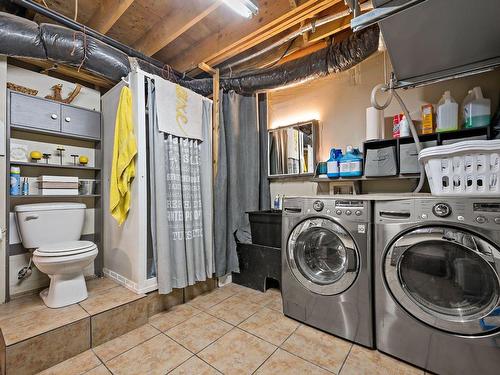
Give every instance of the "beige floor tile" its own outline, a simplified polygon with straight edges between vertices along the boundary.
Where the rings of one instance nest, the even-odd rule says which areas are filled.
[[[222,288],[218,288],[211,291],[198,296],[188,302],[187,303],[199,309],[207,310],[216,305],[227,299],[235,294],[235,292],[229,289]]]
[[[237,328],[235,328],[198,354],[199,357],[220,371],[225,374],[251,374],[275,351],[276,347],[256,337]]]
[[[150,317],[154,315],[164,311],[176,305],[184,303],[183,289],[174,289],[171,293],[167,294],[160,294],[156,291],[152,292],[147,295],[149,307],[148,310],[148,316]]]
[[[4,356],[6,373],[12,375],[18,374],[23,375],[33,374],[51,367],[90,349],[90,317],[78,321],[22,341],[7,347]]]
[[[331,374],[330,372],[287,352],[281,349],[279,349],[254,373],[260,375],[274,375],[278,374],[295,375],[326,375]]]
[[[249,289],[249,288],[246,287],[238,284],[233,283],[229,283],[219,288],[219,289],[224,290],[229,290],[234,293],[243,292]]]
[[[6,345],[8,346],[18,342],[66,325],[82,319],[88,318],[88,314],[78,305],[71,305],[71,306],[55,309],[45,308],[31,311],[21,314],[11,315],[10,318],[2,320],[0,326]]]
[[[85,373],[84,375],[111,375],[111,372],[103,365],[101,365]]]
[[[281,313],[283,313],[283,304],[282,299],[280,294],[273,294],[273,296],[272,296],[267,304],[265,304],[265,307],[272,309]]]
[[[4,304],[0,304],[0,321],[6,319],[14,315],[18,315],[29,312],[42,309],[48,309],[45,305],[42,300],[38,294],[34,295],[29,295],[14,299],[9,302]]]
[[[116,375],[133,375],[140,374],[157,375],[164,374],[178,366],[192,356],[190,352],[163,334],[160,334],[147,341],[118,356],[105,364],[111,372]]]
[[[188,302],[196,297],[213,290],[217,288],[217,281],[215,278],[211,278],[201,282],[197,282],[193,285],[187,286],[189,287],[184,288],[184,292],[185,302]]]
[[[250,302],[263,306],[271,302],[274,297],[275,299],[275,296],[273,292],[268,292],[264,293],[253,289],[247,288],[245,288],[245,289],[238,292],[237,293],[238,296]]]
[[[154,315],[149,319],[149,323],[154,327],[162,331],[165,331],[172,328],[177,325],[198,314],[202,311],[188,304],[181,304],[183,305],[178,305],[158,314]]]
[[[160,333],[160,331],[148,324],[142,326],[125,334],[94,348],[93,349],[97,356],[104,362],[106,362],[132,348],[144,342]]]
[[[233,325],[237,325],[258,311],[261,307],[258,305],[248,301],[236,295],[227,299],[220,303],[207,310],[208,313]]]
[[[178,367],[168,374],[175,375],[220,375],[221,373],[197,357],[193,356],[188,360]]]
[[[374,350],[367,349],[356,345],[354,345],[341,371],[340,375],[424,375],[424,371],[421,370]]]
[[[231,330],[233,326],[206,313],[203,312],[174,327],[166,332],[167,335],[194,353],[198,352]]]
[[[97,357],[91,350],[88,350],[76,356],[58,364],[46,370],[41,372],[40,375],[76,375],[83,374],[101,365],[101,361]]]
[[[306,326],[301,325],[285,342],[281,347],[287,351],[330,371],[338,373],[344,361],[348,354],[352,344],[346,341],[325,333]]]
[[[92,279],[86,281],[87,289],[88,293],[90,297],[97,295],[109,290],[110,289],[120,286],[119,284],[112,280],[108,278],[104,277],[100,278],[96,278]]]
[[[148,302],[146,298],[142,298],[129,303],[125,304],[98,314],[91,317],[92,337],[92,347],[98,346],[108,341],[116,338],[144,325],[148,323]]]
[[[90,297],[80,303],[80,306],[84,308],[90,315],[95,315],[142,298],[146,298],[146,294],[137,294],[122,286],[118,286],[93,295],[88,295]]]
[[[279,346],[296,330],[299,325],[297,322],[286,317],[281,313],[267,308],[263,308],[239,325],[238,327],[255,335],[277,346]]]

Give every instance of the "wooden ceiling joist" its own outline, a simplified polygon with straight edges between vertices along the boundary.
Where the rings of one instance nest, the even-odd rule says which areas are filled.
[[[104,34],[107,33],[134,1],[135,0],[108,0],[104,1],[101,1],[100,4],[88,22],[88,27],[100,32]]]
[[[183,13],[174,18],[163,19],[157,22],[144,36],[140,37],[133,47],[147,55],[151,56],[169,44],[188,30],[206,17],[218,8],[222,4],[222,0],[217,0],[204,10],[195,16],[192,16],[191,12]]]
[[[276,18],[255,30],[249,30],[245,36],[236,40],[224,42],[221,35],[228,35],[229,30],[223,30],[217,35],[205,39],[191,50],[180,55],[171,62],[172,66],[181,71],[190,71],[197,67],[200,62],[205,62],[212,66],[216,65],[247,50],[292,27],[299,24],[303,21],[311,18],[323,11],[344,0],[310,0],[290,10],[281,16]],[[219,47],[225,44],[223,48]]]

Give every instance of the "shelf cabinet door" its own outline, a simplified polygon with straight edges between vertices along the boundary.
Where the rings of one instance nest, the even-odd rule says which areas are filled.
[[[65,133],[99,139],[101,134],[100,127],[100,114],[99,112],[83,109],[62,105],[62,114],[61,119],[62,127],[61,131]]]
[[[10,95],[10,125],[53,131],[61,131],[60,112],[60,104],[52,102],[39,98],[11,92]]]

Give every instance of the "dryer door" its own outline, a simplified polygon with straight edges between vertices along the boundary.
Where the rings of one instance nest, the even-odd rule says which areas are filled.
[[[351,286],[356,278],[359,266],[359,253],[352,238],[345,229],[333,221],[326,218],[317,217],[304,220],[295,227],[288,240],[287,247],[287,256],[288,264],[295,278],[306,288],[315,293],[323,295],[332,295],[344,292]]]
[[[460,229],[448,227],[426,227],[413,230],[399,237],[386,251],[383,264],[386,284],[399,304],[411,315],[433,327],[457,334],[468,335],[480,335],[500,328],[500,282],[498,272],[500,268],[500,253],[497,246],[470,232]]]

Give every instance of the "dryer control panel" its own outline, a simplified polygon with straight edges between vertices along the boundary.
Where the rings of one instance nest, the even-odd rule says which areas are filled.
[[[460,222],[464,224],[475,225],[487,229],[500,229],[500,200],[485,200],[469,198],[455,199],[457,198],[433,198],[429,199],[418,200],[415,204],[414,208],[415,218],[419,221],[445,221]]]

